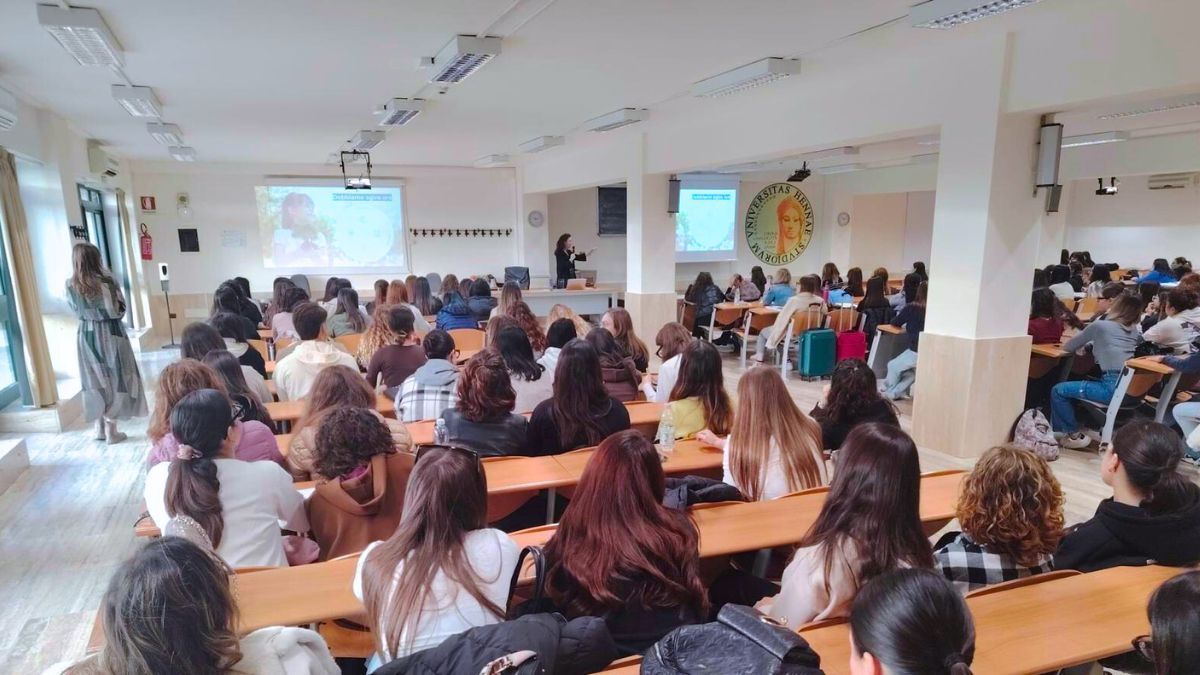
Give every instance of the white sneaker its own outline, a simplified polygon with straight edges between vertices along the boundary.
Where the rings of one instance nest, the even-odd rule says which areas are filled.
[[[1100,432],[1090,428],[1084,428],[1080,431],[1086,436],[1093,442],[1099,444],[1102,440],[1102,436]]]
[[[1070,449],[1084,449],[1091,445],[1092,441],[1087,435],[1081,432],[1074,432],[1067,435],[1060,440],[1060,444],[1063,448]]]

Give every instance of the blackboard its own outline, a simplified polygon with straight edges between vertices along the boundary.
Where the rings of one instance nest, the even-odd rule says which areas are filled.
[[[598,187],[598,235],[603,236],[610,235],[623,236],[627,234],[627,210],[626,187]]]

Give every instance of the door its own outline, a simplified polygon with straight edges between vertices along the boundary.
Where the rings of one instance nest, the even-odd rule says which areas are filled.
[[[24,366],[23,343],[14,297],[12,291],[10,269],[4,240],[7,236],[7,231],[0,231],[0,409],[21,398],[27,406],[33,403]]]

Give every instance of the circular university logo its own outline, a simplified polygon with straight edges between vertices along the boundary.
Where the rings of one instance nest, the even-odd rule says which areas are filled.
[[[769,265],[778,266],[790,263],[802,254],[810,243],[814,229],[814,212],[811,204],[803,192],[795,185],[788,183],[774,183],[763,188],[752,200],[747,211],[744,229],[748,246],[758,259]]]

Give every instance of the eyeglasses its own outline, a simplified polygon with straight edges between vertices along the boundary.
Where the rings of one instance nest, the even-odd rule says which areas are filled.
[[[241,403],[234,401],[231,405],[231,426],[238,421],[244,421],[246,412],[244,407]]]
[[[1155,656],[1152,639],[1151,635],[1142,635],[1133,639],[1131,643],[1134,649],[1142,658],[1151,663],[1155,663]]]
[[[432,450],[437,449],[447,450],[457,452],[465,455],[471,458],[478,464],[480,460],[479,453],[471,449],[453,445],[423,444],[418,447],[414,460],[414,465],[420,461],[422,457]]]

